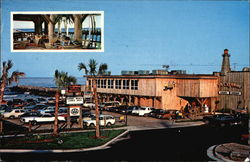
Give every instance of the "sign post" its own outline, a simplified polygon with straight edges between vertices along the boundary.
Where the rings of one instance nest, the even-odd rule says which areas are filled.
[[[83,105],[83,97],[67,97],[66,102],[66,104],[71,105],[67,108],[69,108],[68,111],[68,121],[67,125],[70,125],[70,118],[73,117],[79,117],[79,124],[80,128],[83,128],[82,113],[82,106],[80,105]]]

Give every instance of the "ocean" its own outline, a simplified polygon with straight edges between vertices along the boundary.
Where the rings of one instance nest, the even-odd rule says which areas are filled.
[[[20,30],[24,32],[35,32],[35,29],[31,28],[18,28],[18,30]],[[69,28],[69,32],[75,33],[74,32],[74,28]],[[82,28],[82,30],[89,30],[89,28]],[[62,32],[66,32],[64,28],[62,28]],[[101,28],[96,28],[97,30],[101,30]],[[55,31],[56,32],[59,30],[56,28]],[[44,32],[44,29],[43,30]]]
[[[49,88],[56,87],[55,82],[53,77],[23,77],[25,78],[20,78],[19,81],[19,85],[27,85],[32,86],[47,87]],[[80,77],[78,78],[77,79],[77,84],[85,85],[86,83],[86,78]],[[15,86],[16,84],[17,83],[12,83],[11,86]]]

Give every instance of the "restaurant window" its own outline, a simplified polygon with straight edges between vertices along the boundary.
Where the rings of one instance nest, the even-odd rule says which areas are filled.
[[[101,88],[103,88],[103,84],[104,80],[101,80]]]
[[[138,80],[131,80],[131,89],[134,90],[138,90]]]
[[[129,89],[129,80],[123,80],[123,89]]]
[[[108,88],[114,89],[112,88],[114,88],[113,83],[114,85],[114,80],[108,80]]]
[[[100,88],[101,87],[100,83],[100,79],[98,79],[97,82],[97,88]]]
[[[106,83],[107,83],[106,79],[104,80],[103,81],[103,88],[106,88]]]
[[[91,80],[88,80],[88,86],[91,87],[92,87]]]
[[[121,89],[121,80],[116,80],[115,83],[115,88],[117,89]]]

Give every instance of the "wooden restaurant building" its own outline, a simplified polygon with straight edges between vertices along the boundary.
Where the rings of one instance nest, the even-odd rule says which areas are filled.
[[[247,86],[249,90],[249,77],[250,71],[240,72],[231,72],[228,67],[230,67],[228,54],[228,50],[225,50],[223,55],[228,55],[223,57],[222,71],[214,74],[187,74],[182,71],[176,71],[168,72],[161,70],[153,70],[151,74],[147,71],[123,71],[121,75],[108,75],[96,76],[97,84],[97,91],[100,102],[111,101],[119,101],[124,104],[143,106],[165,109],[174,109],[181,110],[194,108],[203,111],[212,111],[227,106],[227,108],[236,108],[237,104],[241,103],[241,106],[249,107],[249,93],[247,90]],[[91,76],[87,76],[87,86],[92,87],[94,78]],[[233,91],[227,92],[223,91],[230,91],[224,87],[228,81],[229,80],[231,87]]]

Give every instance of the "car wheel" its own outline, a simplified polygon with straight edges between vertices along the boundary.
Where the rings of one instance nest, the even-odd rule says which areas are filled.
[[[16,117],[12,115],[13,116],[8,117],[11,119],[14,119]]]
[[[205,124],[209,124],[209,121],[207,120],[204,121]]]
[[[220,125],[221,127],[225,127],[227,125],[225,123],[221,123]]]
[[[95,126],[92,122],[89,126],[90,128],[94,128]]]
[[[33,126],[37,125],[37,121],[33,120],[35,121],[31,121],[31,123]]]

